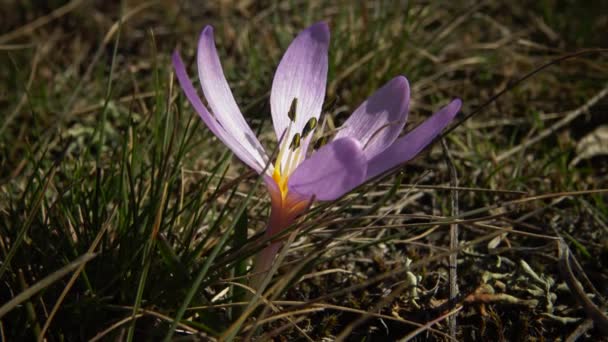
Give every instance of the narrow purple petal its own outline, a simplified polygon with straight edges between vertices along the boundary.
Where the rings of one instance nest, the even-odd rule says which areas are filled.
[[[456,99],[443,108],[406,135],[396,140],[394,144],[389,147],[384,151],[369,161],[366,179],[372,178],[388,170],[413,158],[419,153],[440,134],[443,129],[449,124],[460,110],[462,103],[461,99]]]
[[[335,138],[350,137],[357,139],[363,146],[364,153],[369,160],[383,151],[392,144],[399,135],[405,124],[407,117],[410,95],[408,80],[402,76],[398,76],[387,83],[359,106],[340,128]]]
[[[268,159],[263,148],[245,120],[236,103],[224,75],[214,42],[213,29],[211,26],[206,26],[201,33],[198,48],[197,59],[198,71],[202,89],[206,99],[214,115],[218,121],[241,145],[251,156],[258,163],[264,165]]]
[[[333,200],[338,198],[359,185],[364,181],[367,167],[367,160],[362,150],[361,144],[355,139],[348,137],[336,140],[324,146],[313,154],[310,158],[301,163],[290,177],[288,183],[289,190],[305,196],[313,196],[318,200]]]
[[[279,139],[290,124],[288,113],[293,100],[297,98],[296,118],[289,135],[285,137],[286,141],[290,142],[296,133],[301,133],[309,119],[319,117],[321,112],[326,90],[328,63],[328,49],[330,36],[329,29],[326,23],[321,22],[313,25],[304,30],[295,38],[286,51],[277,68],[273,81],[270,98],[271,110],[276,135]],[[302,147],[304,151],[312,134],[302,141]]]
[[[257,172],[261,173],[265,165],[252,158],[248,151],[228,132],[227,132],[209,112],[203,104],[188,76],[182,60],[177,51],[173,53],[172,60],[174,68],[178,81],[190,103],[211,131],[227,146],[231,149],[238,158]]]

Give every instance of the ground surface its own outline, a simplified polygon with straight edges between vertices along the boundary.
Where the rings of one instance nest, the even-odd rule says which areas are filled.
[[[350,1],[235,2],[230,5],[190,2],[88,2],[84,1],[8,2],[0,15],[0,275],[0,341],[46,338],[50,341],[100,339],[157,340],[174,330],[174,339],[378,340],[486,340],[601,340],[608,289],[608,187],[607,52],[591,51],[549,66],[521,83],[519,78],[568,53],[604,47],[608,19],[606,2],[548,1],[534,2],[365,2],[353,7]],[[194,76],[197,35],[204,25],[214,25],[221,61],[238,103],[267,148],[275,148],[269,113],[268,94],[275,66],[296,32],[321,19],[329,23],[332,33],[328,91],[324,113],[329,125],[341,123],[369,94],[396,75],[407,75],[413,91],[408,131],[455,96],[465,101],[456,127],[422,155],[394,173],[361,188],[337,202],[317,206],[290,230],[291,243],[260,307],[247,306],[241,285],[247,264],[267,220],[269,199],[257,179],[201,124],[178,87],[170,66],[171,51],[179,48]],[[457,248],[450,248],[453,226],[459,230]],[[460,293],[450,301],[450,284],[455,280]],[[448,319],[457,318],[451,331]]]

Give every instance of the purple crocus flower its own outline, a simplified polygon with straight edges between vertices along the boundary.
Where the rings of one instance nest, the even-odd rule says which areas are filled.
[[[266,236],[272,236],[293,223],[297,216],[305,211],[313,198],[319,201],[335,200],[366,181],[413,158],[449,124],[461,108],[461,100],[455,99],[405,136],[398,137],[406,122],[409,103],[409,85],[406,77],[398,76],[391,80],[358,107],[337,132],[332,141],[315,151],[310,151],[311,140],[322,110],[326,87],[328,63],[329,29],[326,23],[321,22],[313,25],[301,32],[289,46],[275,73],[270,98],[271,111],[275,133],[281,143],[276,161],[267,168],[263,176],[271,198],[271,215],[266,232]],[[243,162],[261,175],[269,161],[269,157],[245,120],[236,103],[225,78],[215,46],[212,26],[206,26],[201,33],[198,45],[197,62],[200,82],[211,113],[203,104],[189,78],[179,54],[173,53],[173,65],[180,84],[191,104],[211,131]],[[269,267],[282,242],[275,242],[259,255],[256,262],[256,271],[266,271]]]

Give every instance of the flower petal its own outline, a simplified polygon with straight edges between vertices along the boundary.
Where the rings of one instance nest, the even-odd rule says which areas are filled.
[[[308,197],[313,196],[318,200],[333,200],[338,198],[359,185],[364,181],[367,167],[367,160],[361,148],[361,144],[355,139],[348,137],[336,140],[324,146],[313,154],[310,158],[301,163],[289,178],[288,185],[289,192],[293,191],[297,193]]]
[[[335,137],[337,139],[348,136],[357,139],[362,144],[365,155],[369,159],[380,153],[392,144],[399,135],[405,124],[407,117],[410,94],[408,80],[402,76],[398,76],[390,81],[378,90],[357,108],[341,127]]]
[[[189,78],[182,60],[177,51],[172,55],[172,60],[175,72],[179,82],[186,96],[193,107],[211,131],[226,145],[231,149],[238,158],[257,172],[261,173],[264,168],[265,164],[260,164],[259,161],[253,158],[247,149],[243,148],[239,141],[223,128],[215,118],[211,115],[203,104]]]
[[[279,140],[290,124],[288,113],[293,100],[297,98],[296,118],[289,135],[284,137],[284,141],[290,142],[296,133],[301,133],[307,122],[313,117],[318,119],[321,112],[326,90],[328,63],[329,29],[326,23],[321,22],[313,25],[303,31],[295,38],[286,51],[277,68],[272,85],[270,100],[272,117],[276,135]],[[302,147],[304,152],[312,134],[302,141]]]
[[[413,158],[419,153],[440,134],[443,129],[449,124],[460,110],[462,103],[461,99],[456,99],[443,108],[406,135],[398,139],[389,147],[384,151],[370,160],[368,167],[366,179],[372,178],[388,170]]]
[[[265,165],[268,158],[265,153],[263,148],[245,120],[236,103],[224,75],[217,51],[215,45],[213,34],[213,28],[210,26],[206,26],[201,33],[198,46],[197,59],[199,77],[205,97],[213,113],[217,120],[251,156],[258,163]]]

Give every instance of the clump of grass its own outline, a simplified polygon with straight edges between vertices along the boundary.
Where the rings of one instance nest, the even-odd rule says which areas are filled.
[[[570,265],[597,306],[605,305],[606,257],[607,218],[606,195],[606,158],[598,157],[572,165],[578,139],[594,129],[605,100],[601,99],[573,121],[551,130],[568,112],[581,106],[605,87],[606,58],[581,57],[547,69],[506,94],[444,138],[459,185],[454,187],[440,144],[401,170],[359,189],[337,202],[318,205],[285,234],[288,243],[262,298],[245,303],[248,259],[266,243],[259,238],[268,214],[268,201],[254,174],[246,172],[197,119],[178,90],[169,65],[170,52],[177,46],[192,57],[198,30],[205,24],[215,24],[225,71],[240,104],[265,143],[271,147],[267,100],[274,67],[294,34],[308,24],[321,19],[329,21],[332,30],[327,115],[329,125],[337,125],[376,88],[397,74],[407,75],[413,87],[409,129],[452,95],[465,99],[465,114],[535,67],[567,51],[595,46],[594,35],[572,35],[563,31],[568,14],[553,10],[553,2],[544,2],[531,11],[517,4],[415,4],[396,6],[378,1],[353,6],[348,2],[248,4],[242,6],[145,4],[132,7],[74,1],[39,7],[27,2],[11,5],[12,20],[1,20],[0,60],[0,101],[7,110],[0,124],[0,306],[0,332],[3,340],[163,339],[168,337],[266,339],[276,336],[317,340],[324,338],[394,339],[420,335],[440,339],[450,335],[446,319],[457,316],[456,339],[512,339],[601,333],[584,322],[589,312],[564,275],[562,240],[581,266]],[[450,299],[448,257],[457,254],[459,296]],[[449,225],[457,222],[460,232],[458,249],[450,249]],[[589,28],[607,20],[588,9]],[[458,211],[454,213],[453,194],[458,193]],[[530,143],[531,139],[548,131],[547,137]]]

